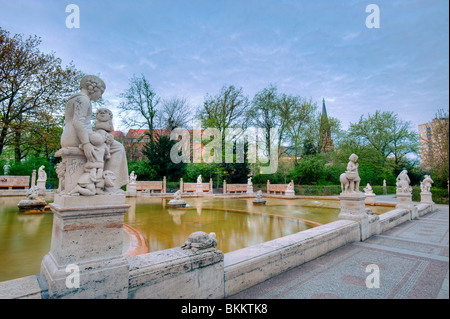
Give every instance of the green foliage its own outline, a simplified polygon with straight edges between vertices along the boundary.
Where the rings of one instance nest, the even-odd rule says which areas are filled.
[[[156,180],[157,176],[157,172],[151,166],[148,162],[143,160],[141,161],[136,161],[132,160],[134,161],[128,161],[128,170],[130,174],[133,170],[137,176],[137,180],[144,181],[149,181]]]
[[[449,205],[449,192],[447,188],[438,188],[432,187],[431,190],[433,201],[437,204],[444,204]]]
[[[224,172],[224,178],[226,179],[227,183],[245,183],[247,182],[250,171],[246,163],[225,163],[223,168]]]
[[[311,196],[331,196],[338,195],[341,193],[341,189],[340,185],[303,185],[299,186],[295,186],[295,191],[296,195]]]
[[[431,171],[431,175],[434,182],[434,186],[437,188],[446,188],[448,185],[448,167],[447,169],[447,173],[442,173],[442,167],[438,167],[440,168],[433,168]]]
[[[52,53],[47,54],[40,51],[41,40],[36,36],[25,39],[22,35],[18,34],[11,36],[9,32],[0,27],[0,150],[0,156],[4,149],[9,147],[14,149],[14,155],[16,162],[25,159],[29,155],[51,155],[59,146],[58,142],[60,131],[59,124],[65,99],[78,89],[81,73],[71,65],[63,67],[61,60]]]
[[[158,180],[162,180],[165,175],[168,181],[176,181],[180,179],[183,175],[186,169],[186,163],[181,162],[177,163],[172,162],[170,156],[170,152],[173,146],[175,145],[175,141],[164,135],[156,135],[153,141],[151,140],[145,145],[143,153],[147,158],[149,167],[155,172],[156,178]]]
[[[268,179],[273,184],[284,184],[284,175],[280,174],[278,172],[274,174],[257,174],[252,178],[252,182],[255,186],[255,184],[266,185]]]
[[[319,180],[324,182],[321,183],[328,185],[336,185],[340,184],[339,176],[345,171],[345,166],[341,164],[337,163],[338,164],[331,164],[325,165],[323,173],[323,177]]]
[[[295,184],[303,184],[314,185],[324,183],[326,182],[325,175],[325,166],[326,162],[325,157],[319,154],[314,156],[306,156],[300,160],[297,166],[288,174],[289,180],[293,180]]]
[[[183,181],[186,182],[197,182],[197,178],[201,173],[203,182],[208,182],[210,177],[211,178],[215,178],[214,177],[216,170],[214,164],[202,163],[197,163],[193,164],[190,164],[187,166],[185,174],[183,176]]]
[[[9,176],[30,176],[30,181],[33,170],[36,170],[36,175],[40,166],[44,165],[47,176],[47,187],[58,188],[58,180],[56,172],[56,165],[60,160],[60,158],[53,158],[51,167],[51,171],[49,174],[49,169],[50,165],[49,158],[36,156],[29,156],[26,161],[10,161]],[[0,163],[2,169],[6,162],[5,160],[1,160]],[[1,174],[3,174],[3,170]]]

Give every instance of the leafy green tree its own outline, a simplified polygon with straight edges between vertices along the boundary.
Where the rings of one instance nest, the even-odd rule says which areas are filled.
[[[129,160],[128,163],[128,169],[130,174],[133,170],[137,176],[137,180],[149,181],[156,180],[157,178],[157,173],[152,166],[150,166],[148,162],[145,160]]]
[[[211,172],[215,172],[215,177],[220,178],[226,175],[224,172],[236,172],[241,168],[247,173],[247,164],[243,165],[236,163],[235,150],[235,145],[233,145],[233,163],[225,163],[225,154],[226,130],[236,128],[245,129],[247,126],[247,113],[249,106],[248,97],[244,95],[242,88],[237,88],[232,85],[228,86],[224,85],[218,95],[214,96],[207,94],[203,104],[197,112],[197,117],[200,121],[203,128],[212,128],[216,129],[220,132],[222,140],[222,162],[209,164]],[[217,183],[221,183],[218,178]],[[237,168],[233,168],[235,164]]]
[[[39,47],[41,40],[36,36],[25,39],[19,33],[11,37],[9,32],[0,28],[0,156],[6,146],[14,147],[14,156],[16,161],[20,161],[28,154],[26,146],[32,144],[35,138],[40,136],[39,142],[32,145],[33,150],[38,153],[42,151],[47,154],[55,151],[54,146],[48,144],[55,133],[52,129],[59,124],[52,120],[52,116],[61,115],[65,99],[72,94],[78,88],[81,73],[71,65],[65,67],[61,66],[61,60],[52,53],[47,54],[40,52]],[[41,139],[44,135],[50,139]],[[45,149],[40,149],[41,145]]]
[[[418,134],[410,130],[411,123],[403,121],[393,112],[382,112],[377,110],[374,115],[369,114],[367,118],[361,117],[358,123],[350,123],[349,133],[348,135],[359,148],[370,149],[374,150],[377,155],[376,159],[379,164],[383,166],[388,162],[388,158],[392,158],[394,171],[399,172],[407,159],[407,154],[416,153],[418,150]],[[360,158],[363,157],[359,154]]]
[[[324,156],[320,154],[315,155],[306,156],[301,159],[298,164],[291,172],[288,178],[293,180],[295,184],[311,185],[315,185],[320,184],[324,182],[324,176],[326,160]]]
[[[308,101],[299,97],[295,97],[295,104],[294,102],[290,116],[291,120],[288,126],[288,134],[291,144],[294,149],[294,164],[298,163],[298,158],[302,155],[311,155],[317,153],[317,148],[311,137],[308,133],[310,132],[314,122],[317,105],[310,100]]]
[[[170,181],[177,181],[181,177],[182,177],[186,169],[186,163],[181,162],[179,163],[172,163],[170,156],[170,151],[175,144],[175,141],[170,139],[170,137],[164,135],[160,135],[154,134],[154,142],[148,142],[144,147],[143,153],[147,158],[148,165],[156,172],[156,179],[162,179],[164,175]]]

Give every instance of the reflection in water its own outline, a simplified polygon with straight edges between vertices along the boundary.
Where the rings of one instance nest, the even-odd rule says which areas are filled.
[[[305,230],[311,227],[305,220],[323,224],[336,220],[339,212],[339,201],[289,200],[269,198],[266,206],[253,206],[252,199],[184,198],[190,206],[178,209],[170,208],[166,203],[169,199],[139,197],[126,199],[131,206],[123,221],[140,232],[146,238],[150,251],[154,251],[182,246],[190,234],[196,231],[215,232],[218,240],[218,248],[225,253]],[[17,204],[22,197],[1,197],[0,202],[0,281],[3,281],[39,273],[41,260],[50,250],[53,213],[37,214],[19,214]],[[382,213],[393,208],[370,207],[376,213]]]

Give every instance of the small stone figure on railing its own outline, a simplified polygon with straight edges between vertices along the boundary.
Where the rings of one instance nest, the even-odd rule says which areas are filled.
[[[408,175],[406,174],[408,173],[407,170],[403,170],[398,176],[396,180],[397,192],[398,193],[410,193],[412,192],[412,188],[410,186],[410,180]]]
[[[358,169],[359,163],[356,163],[357,159],[358,161],[358,156],[356,154],[352,154],[349,158],[349,163],[348,163],[346,172],[340,175],[341,189],[343,193],[352,193],[359,192],[360,176],[359,178]]]
[[[197,251],[206,249],[211,248],[216,248],[217,246],[216,233],[212,232],[208,234],[202,231],[198,231],[189,235],[188,239],[183,246],[180,247],[183,249],[189,249],[194,253],[198,252]]]
[[[424,180],[420,183],[421,191],[422,192],[430,192],[430,190],[432,186],[431,184],[434,183],[434,182],[429,175],[425,175]]]

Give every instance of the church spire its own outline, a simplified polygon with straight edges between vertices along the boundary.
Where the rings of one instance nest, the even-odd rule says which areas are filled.
[[[331,133],[330,124],[329,125],[327,114],[325,102],[325,98],[323,98],[323,102],[321,118],[320,125],[319,149],[321,151],[329,151],[334,149],[334,144],[331,137]]]
[[[327,113],[325,103],[325,98],[323,98],[322,114],[323,115],[327,116]]]

